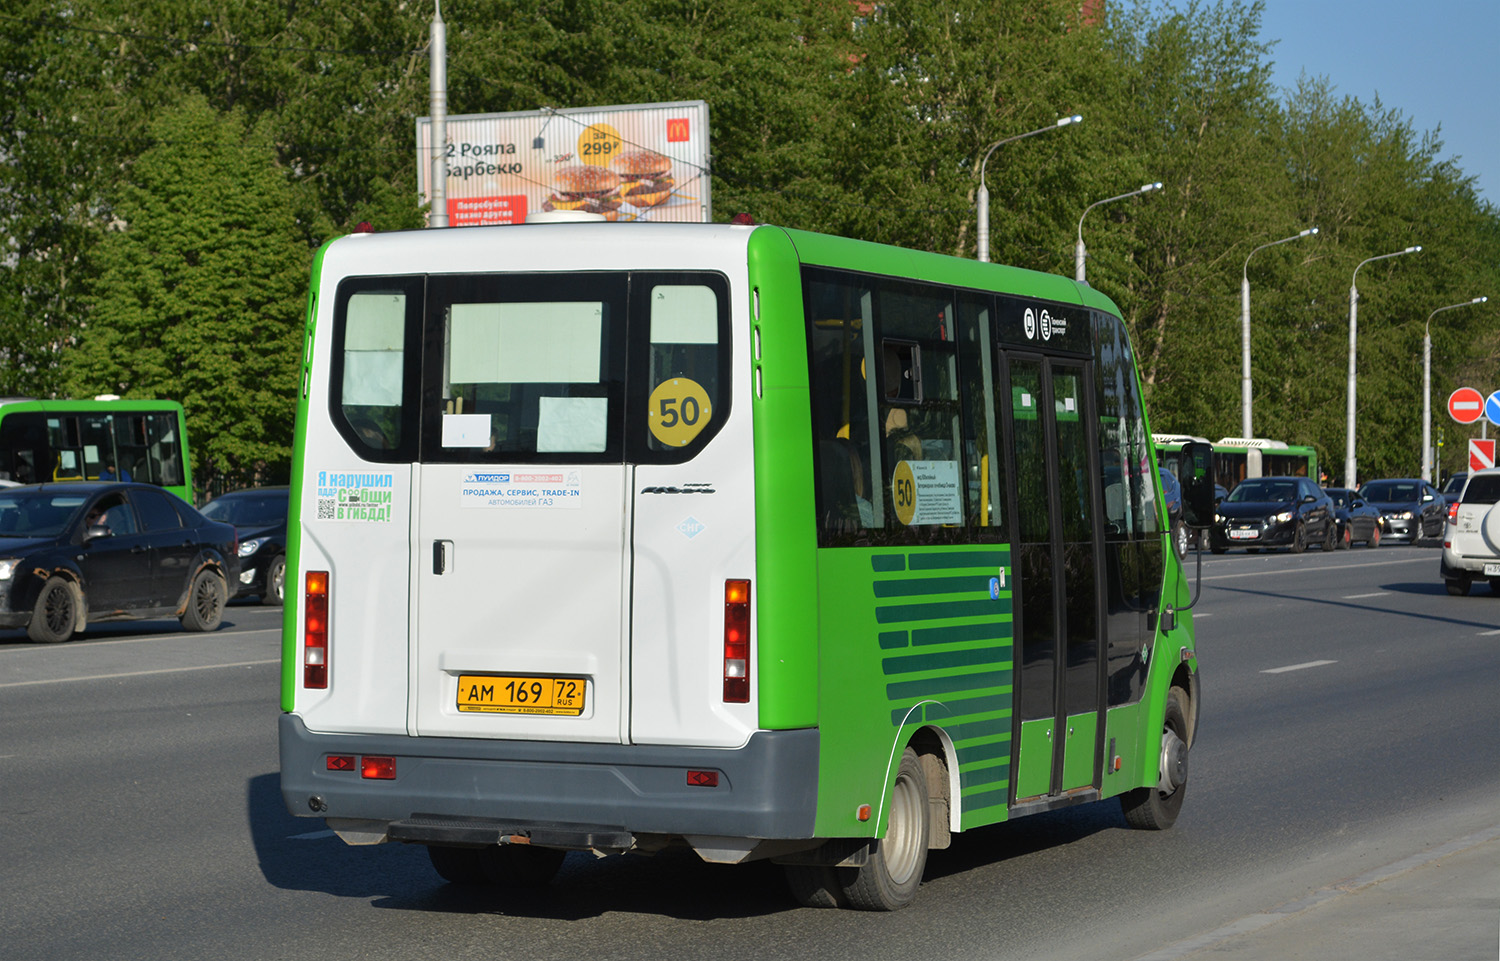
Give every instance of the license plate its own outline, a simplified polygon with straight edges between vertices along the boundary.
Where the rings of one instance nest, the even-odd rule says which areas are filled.
[[[1259,531],[1252,529],[1247,529],[1243,530],[1230,530],[1227,535],[1232,539],[1257,539],[1259,535]]]
[[[1500,563],[1485,563],[1483,570],[1484,576],[1489,577],[1495,577],[1500,576]]]
[[[581,716],[585,707],[586,679],[573,677],[503,676],[490,675],[460,675],[455,703],[460,712],[569,716]]]

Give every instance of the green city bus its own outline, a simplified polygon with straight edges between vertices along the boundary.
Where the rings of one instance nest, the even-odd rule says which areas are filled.
[[[1056,276],[765,225],[553,223],[357,235],[328,242],[314,260],[295,441],[280,727],[281,791],[291,814],[322,819],[349,844],[423,844],[440,876],[454,883],[544,884],[568,851],[649,853],[684,844],[711,862],[777,861],[806,905],[891,910],[912,902],[930,849],[948,847],[959,832],[1061,807],[1117,799],[1132,826],[1166,829],[1181,809],[1200,698],[1189,581],[1173,551],[1134,356],[1117,307],[1093,288]],[[1189,489],[1195,517],[1212,516],[1205,446]]]
[[[87,400],[40,400],[16,397],[0,398],[0,480],[23,483],[112,479],[154,483],[191,503],[193,495],[185,417],[180,403],[163,400],[123,399],[108,394]]]

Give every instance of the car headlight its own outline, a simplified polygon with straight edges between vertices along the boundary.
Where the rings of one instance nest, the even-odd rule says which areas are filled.
[[[1294,514],[1290,511],[1285,511],[1274,515],[1269,520],[1273,523],[1286,523],[1292,521]]]
[[[1409,520],[1413,517],[1413,512],[1408,510],[1406,511],[1401,511],[1397,512],[1393,515],[1396,519]]]
[[[271,538],[268,537],[260,537],[242,541],[239,546],[238,555],[241,557],[247,557],[253,554]]]
[[[22,560],[18,558],[6,558],[0,560],[0,580],[9,580],[13,577],[15,569]]]
[[[1224,515],[1216,513],[1215,516],[1215,523],[1224,523],[1226,519]]]

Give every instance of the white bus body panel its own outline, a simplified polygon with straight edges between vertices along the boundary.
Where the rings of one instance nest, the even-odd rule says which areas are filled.
[[[313,732],[386,733],[433,736],[739,747],[757,728],[754,622],[750,703],[726,704],[722,701],[724,580],[755,577],[753,458],[746,244],[750,229],[653,226],[648,231],[622,230],[620,224],[495,227],[346,237],[330,245],[323,258],[304,458],[301,569],[330,571],[329,689],[296,689],[295,710]],[[711,270],[728,277],[734,357],[728,418],[704,450],[688,463],[669,465],[512,465],[519,469],[580,472],[584,495],[577,509],[477,509],[460,506],[459,490],[471,464],[370,464],[357,457],[330,422],[328,397],[336,289],[344,277],[569,271]],[[455,689],[459,673],[587,676],[587,706],[582,717],[459,713]],[[340,522],[316,517],[318,471],[391,475],[391,521]],[[434,541],[445,541],[447,572],[434,575]],[[300,646],[305,603],[299,583],[295,596]],[[714,493],[645,492],[701,486]]]

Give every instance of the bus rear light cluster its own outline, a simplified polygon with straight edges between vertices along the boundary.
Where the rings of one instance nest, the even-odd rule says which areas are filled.
[[[749,703],[750,580],[732,580],[725,581],[724,627],[723,634],[723,701],[727,703]]]
[[[308,571],[305,578],[304,647],[303,687],[310,689],[326,689],[328,685],[328,589],[329,577],[327,571]]]

